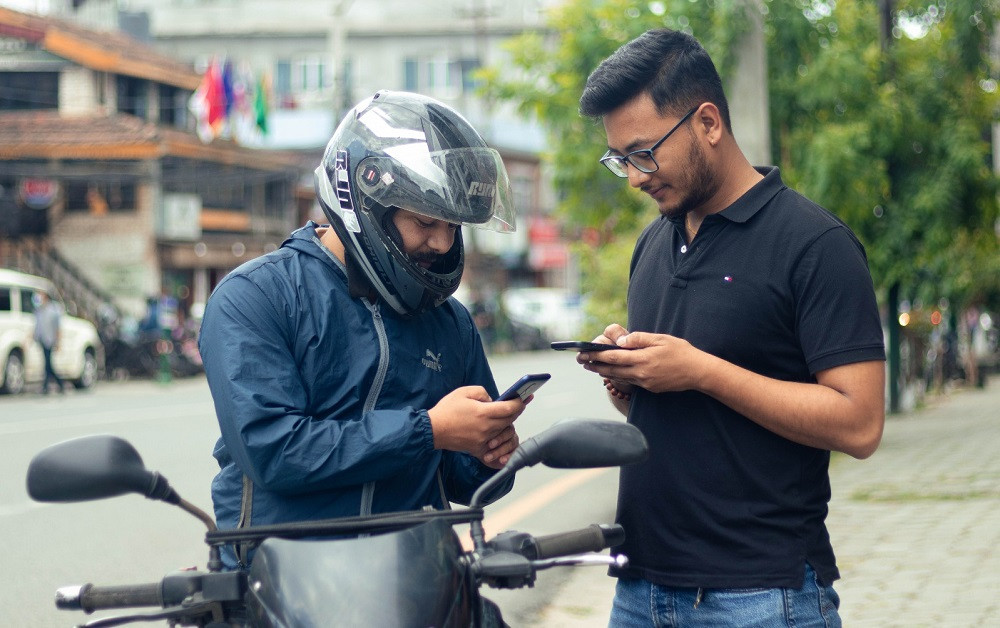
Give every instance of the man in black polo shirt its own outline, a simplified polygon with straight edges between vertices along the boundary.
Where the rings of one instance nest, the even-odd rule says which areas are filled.
[[[622,468],[617,517],[628,539],[613,551],[629,556],[629,567],[611,570],[618,579],[611,625],[839,626],[838,598],[831,585],[839,576],[825,521],[830,493],[828,470],[830,450],[865,459],[878,448],[884,423],[884,343],[865,251],[848,227],[832,214],[784,185],[776,168],[753,168],[732,136],[727,102],[714,64],[694,37],[666,29],[650,31],[621,47],[591,74],[581,99],[582,114],[603,119],[609,150],[601,160],[611,171],[656,200],[661,215],[638,238],[631,265],[628,298],[628,329],[612,323],[597,340],[631,348],[578,355],[584,367],[603,376],[613,403],[646,435],[652,450],[647,462]]]

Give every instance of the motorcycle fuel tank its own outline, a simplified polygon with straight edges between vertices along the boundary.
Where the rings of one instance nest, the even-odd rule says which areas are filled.
[[[457,536],[449,524],[443,521],[430,521],[399,531],[361,538],[308,540],[266,539],[259,547],[250,570],[247,606],[252,625],[261,627],[362,626],[398,627],[467,626],[471,623],[471,604],[465,567],[460,558],[462,551]]]

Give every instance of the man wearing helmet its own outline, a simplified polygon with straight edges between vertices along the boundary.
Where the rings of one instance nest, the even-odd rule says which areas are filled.
[[[465,267],[461,224],[513,232],[514,224],[509,185],[500,157],[457,112],[432,99],[410,93],[380,92],[357,105],[338,126],[315,173],[317,197],[331,225],[309,224],[293,233],[279,250],[243,264],[219,283],[207,305],[199,343],[222,434],[213,453],[221,466],[211,488],[220,529],[434,507],[446,508],[449,502],[467,503],[476,489],[505,463],[519,442],[513,423],[526,406],[523,401],[492,402],[498,394],[480,338],[467,310],[453,297]],[[247,567],[251,556],[240,548],[222,557],[229,567]],[[511,488],[509,482],[491,496],[494,500]]]

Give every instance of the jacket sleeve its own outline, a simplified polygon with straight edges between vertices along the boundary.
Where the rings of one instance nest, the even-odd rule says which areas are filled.
[[[430,424],[426,412],[411,408],[362,412],[358,407],[337,407],[330,416],[311,416],[309,396],[293,352],[296,332],[292,317],[279,298],[268,298],[255,282],[236,274],[219,285],[207,305],[199,341],[205,370],[214,400],[225,452],[255,484],[275,493],[296,494],[360,484],[386,477],[413,466],[427,463],[435,454]],[[289,303],[293,297],[285,293],[284,297]]]
[[[486,466],[473,456],[465,453],[446,451],[443,456],[441,467],[446,492],[451,502],[467,505],[475,491],[487,480],[495,474],[496,470]],[[482,385],[493,399],[499,395],[479,334],[466,310],[460,319],[466,332],[462,336],[470,348],[465,354],[472,356],[469,363],[466,385]],[[514,480],[513,476],[504,481],[486,496],[486,503],[490,503],[508,493],[513,486]]]

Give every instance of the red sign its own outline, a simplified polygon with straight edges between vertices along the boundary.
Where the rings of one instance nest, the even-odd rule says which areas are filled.
[[[531,218],[529,224],[529,239],[532,244],[543,244],[556,243],[560,241],[560,231],[559,226],[551,217],[545,217],[537,216]]]
[[[59,192],[59,185],[57,181],[46,179],[22,179],[19,188],[19,196],[23,204],[29,208],[34,209],[45,209],[51,206],[58,196]]]

